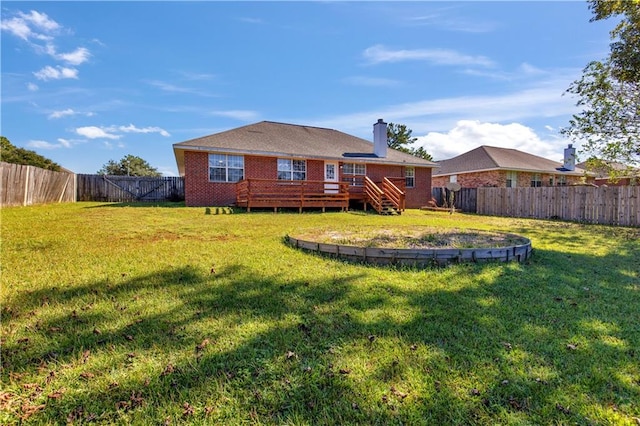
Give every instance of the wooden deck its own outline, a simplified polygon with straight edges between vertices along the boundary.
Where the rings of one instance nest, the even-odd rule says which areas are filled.
[[[259,179],[246,179],[237,183],[237,206],[247,208],[248,213],[253,208],[273,208],[275,212],[279,208],[297,208],[301,213],[304,208],[321,208],[323,212],[328,208],[338,208],[342,210],[348,209],[349,203],[349,187],[348,183],[317,181],[294,181]]]
[[[265,179],[246,179],[238,182],[236,189],[236,206],[246,208],[249,213],[252,208],[273,208],[275,212],[280,208],[296,208],[301,212],[306,208],[321,208],[323,212],[328,208],[348,209],[350,200],[361,201],[366,209],[369,204],[380,214],[400,214],[405,208],[404,178],[386,178],[378,185],[366,177],[362,180],[363,185],[355,185],[351,182],[306,181],[296,181]]]

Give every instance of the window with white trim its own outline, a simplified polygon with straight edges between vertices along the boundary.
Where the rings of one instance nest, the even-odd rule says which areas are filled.
[[[559,186],[566,186],[567,184],[567,179],[565,175],[558,175],[556,178],[556,185]]]
[[[279,158],[277,162],[278,170],[277,169],[278,180],[306,180],[306,160],[284,159]]]
[[[542,185],[542,179],[540,174],[533,174],[531,180],[531,187],[541,187]]]
[[[244,177],[244,157],[236,155],[216,154],[209,154],[209,177],[210,181],[219,182],[236,182],[242,180]]]
[[[406,167],[405,170],[405,185],[407,188],[411,188],[415,187],[415,168],[413,167]]]
[[[449,182],[456,183],[457,183],[457,175],[450,175],[449,178]]]
[[[515,188],[517,185],[517,172],[509,171],[507,172],[506,173],[506,187],[511,188]]]
[[[349,183],[353,186],[363,186],[363,181],[362,177],[366,175],[366,165],[361,163],[343,163],[342,170],[342,180]]]

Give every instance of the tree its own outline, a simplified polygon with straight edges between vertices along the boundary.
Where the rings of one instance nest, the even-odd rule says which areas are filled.
[[[34,151],[14,146],[6,137],[0,135],[0,157],[1,161],[14,164],[29,165],[53,171],[61,171],[61,166],[49,159],[38,154]]]
[[[114,160],[110,160],[96,173],[103,175],[113,175],[136,176],[143,176],[158,177],[162,175],[145,160],[137,156],[129,155],[123,157],[120,161],[116,162]]]
[[[620,22],[611,33],[610,55],[604,61],[593,61],[584,68],[582,77],[571,84],[566,92],[578,96],[577,106],[582,107],[582,111],[572,117],[567,128],[562,129],[562,133],[572,139],[582,141],[584,150],[589,156],[600,159],[602,164],[624,163],[631,168],[640,165],[640,2],[636,0],[589,0],[589,6],[594,14],[591,22],[616,16],[622,16]],[[612,168],[608,171],[614,178],[629,171]]]
[[[387,127],[387,143],[388,147],[401,151],[429,161],[433,160],[432,156],[422,147],[414,148],[409,146],[416,142],[418,138],[412,137],[412,130],[407,128],[407,126],[403,124],[399,124],[389,123]]]

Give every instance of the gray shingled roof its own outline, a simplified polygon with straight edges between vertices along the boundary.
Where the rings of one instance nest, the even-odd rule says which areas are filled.
[[[607,178],[610,176],[610,173],[613,169],[621,174],[617,177],[632,177],[640,174],[640,169],[637,169],[618,162],[613,162],[603,161],[601,167],[597,167],[590,171],[594,173],[596,177],[600,179]],[[587,161],[576,164],[577,166],[588,171],[590,166]]]
[[[551,160],[514,149],[503,148],[487,146],[481,146],[472,150],[447,160],[439,161],[440,168],[434,172],[434,176],[457,174],[481,171],[496,170],[525,171],[537,173],[561,173],[569,175],[583,175],[585,171],[577,167],[573,172],[563,168],[563,164]]]
[[[387,156],[381,159],[373,154],[373,142],[331,129],[300,125],[264,121],[257,123],[202,137],[175,144],[173,146],[180,174],[184,174],[184,151],[196,150],[210,152],[222,152],[232,154],[245,154],[286,157],[309,158],[383,164],[390,164],[420,167],[437,167],[437,164],[393,149],[388,149]]]

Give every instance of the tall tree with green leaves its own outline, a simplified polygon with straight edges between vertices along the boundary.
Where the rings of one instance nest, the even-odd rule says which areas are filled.
[[[161,173],[157,171],[157,169],[153,167],[145,160],[137,156],[131,155],[130,154],[125,156],[117,162],[113,160],[109,160],[97,173],[103,175],[137,176],[161,177]]]
[[[410,146],[416,142],[418,139],[412,136],[412,130],[403,124],[399,124],[389,123],[387,126],[387,143],[388,147],[404,152],[429,161],[433,160],[432,156],[422,147],[415,148]]]
[[[60,171],[61,169],[60,165],[45,157],[38,154],[34,151],[14,146],[6,137],[0,135],[0,160],[8,163],[33,166],[48,170],[56,171]]]
[[[581,107],[582,111],[574,115],[562,133],[572,139],[583,143],[583,150],[589,157],[598,159],[598,166],[620,163],[628,165],[629,170],[612,168],[608,171],[614,177],[627,173],[632,168],[640,166],[640,0],[589,0],[589,7],[593,13],[592,21],[596,21],[616,17],[621,20],[611,32],[610,54],[604,61],[593,61],[584,68],[582,77],[571,84],[567,92],[578,97],[577,106]]]

